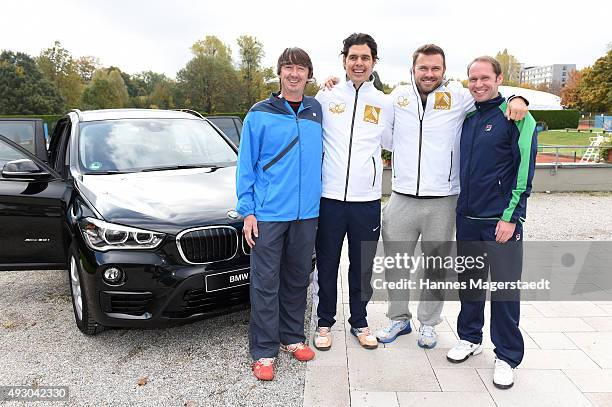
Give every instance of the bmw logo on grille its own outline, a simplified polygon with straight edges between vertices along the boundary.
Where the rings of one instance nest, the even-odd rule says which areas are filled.
[[[240,216],[238,212],[234,210],[229,210],[227,213],[227,217],[230,219],[236,219]]]

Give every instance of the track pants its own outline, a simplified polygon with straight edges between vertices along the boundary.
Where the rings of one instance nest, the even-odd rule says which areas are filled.
[[[413,256],[420,236],[424,256],[438,256],[443,257],[450,254],[450,242],[453,238],[454,232],[457,195],[428,199],[420,199],[393,192],[383,211],[382,232],[386,258],[401,255]],[[421,290],[420,300],[417,312],[417,317],[421,324],[434,326],[442,322],[441,316],[444,300],[444,290]],[[392,320],[409,320],[413,317],[409,309],[409,301],[410,289],[388,289],[389,300],[387,317]],[[396,267],[385,268],[385,278],[387,282],[399,282],[411,277],[408,270]],[[446,270],[442,269],[428,268],[424,270],[424,278],[437,281],[445,280]]]
[[[274,357],[278,354],[280,343],[291,344],[305,341],[304,322],[309,276],[312,269],[312,255],[316,234],[317,218],[305,220],[282,222],[258,222],[259,237],[255,239],[255,245],[252,249],[250,263],[250,290],[251,308],[249,330],[249,349],[254,360],[266,357]]]
[[[457,214],[457,256],[482,256],[487,260],[484,269],[472,268],[458,274],[459,281],[470,287],[470,280],[487,280],[490,274],[490,282],[510,282],[520,280],[522,272],[522,225],[518,222],[513,236],[508,242],[501,244],[495,242],[495,231],[498,220],[474,220]],[[490,333],[497,357],[505,361],[513,368],[519,365],[524,355],[524,342],[519,328],[520,308],[520,290],[499,290],[491,292],[491,310]],[[474,343],[482,342],[486,293],[485,289],[475,289],[460,290],[461,308],[457,322],[458,338]]]
[[[318,326],[332,327],[335,322],[337,295],[337,280],[341,253],[344,237],[348,235],[349,255],[349,297],[350,317],[348,321],[352,327],[359,328],[368,326],[366,306],[372,295],[371,281],[373,260],[376,253],[376,246],[380,233],[380,200],[364,202],[347,202],[322,198],[320,208],[316,245],[318,293],[318,304],[317,308]],[[362,245],[363,241],[372,243]]]

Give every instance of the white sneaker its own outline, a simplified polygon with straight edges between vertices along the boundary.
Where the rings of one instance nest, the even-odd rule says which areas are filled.
[[[506,362],[500,359],[495,358],[493,381],[494,386],[500,389],[508,389],[513,386],[514,382],[513,368]]]
[[[419,335],[417,343],[419,347],[427,349],[431,349],[435,347],[437,343],[438,336],[435,330],[434,326],[425,325],[421,325],[419,329]]]
[[[453,348],[448,351],[447,356],[447,360],[453,363],[460,363],[465,361],[472,355],[476,355],[482,352],[482,344],[475,344],[465,340],[460,340]]]
[[[330,349],[332,345],[332,336],[331,331],[329,327],[318,327],[315,333],[315,336],[313,341],[315,346],[318,350],[325,351]]]
[[[410,320],[398,321],[392,320],[389,325],[381,329],[376,332],[376,337],[379,342],[384,343],[388,343],[392,342],[399,336],[411,333],[412,329],[410,324]]]

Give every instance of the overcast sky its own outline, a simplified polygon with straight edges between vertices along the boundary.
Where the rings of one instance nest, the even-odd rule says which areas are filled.
[[[320,80],[329,75],[342,73],[341,60],[338,56],[344,38],[354,31],[370,33],[379,44],[379,63],[377,68],[384,82],[394,84],[408,77],[412,51],[420,45],[431,42],[443,47],[447,56],[447,77],[466,78],[465,66],[474,57],[485,54],[494,55],[504,47],[526,65],[542,65],[558,63],[575,63],[579,69],[592,64],[606,52],[608,43],[612,42],[609,20],[612,8],[606,1],[584,0],[566,5],[560,1],[519,0],[512,2],[474,1],[360,1],[235,1],[89,0],[41,1],[19,0],[2,3],[0,19],[0,48],[24,52],[35,56],[58,40],[76,57],[86,55],[96,56],[104,66],[114,65],[129,73],[151,70],[164,73],[173,78],[191,57],[190,46],[207,35],[215,35],[232,47],[234,59],[238,60],[236,38],[243,34],[253,35],[263,43],[265,52],[263,66],[273,66],[284,47],[297,46],[304,48],[313,58],[315,76]]]

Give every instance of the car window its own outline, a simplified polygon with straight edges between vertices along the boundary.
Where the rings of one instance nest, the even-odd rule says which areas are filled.
[[[34,154],[35,152],[35,122],[25,121],[0,121],[0,135],[2,135],[13,141]]]
[[[81,123],[78,144],[79,162],[84,169],[90,173],[109,171],[133,171],[166,166],[187,165],[228,165],[235,164],[237,158],[234,150],[214,129],[210,124],[202,120],[186,119],[126,119]]]
[[[215,118],[211,120],[224,134],[229,137],[236,146],[239,145],[239,135],[236,128],[233,118]]]

